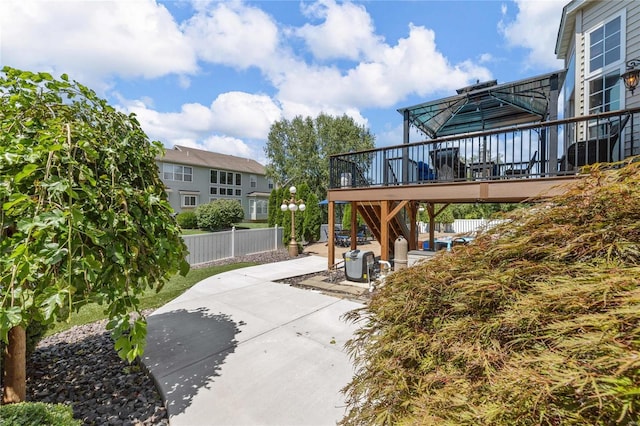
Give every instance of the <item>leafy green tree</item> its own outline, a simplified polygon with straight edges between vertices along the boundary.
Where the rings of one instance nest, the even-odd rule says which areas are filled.
[[[280,186],[292,185],[300,186],[302,182],[307,183],[319,200],[325,199],[329,181],[329,156],[338,153],[374,148],[374,137],[366,127],[357,125],[351,117],[344,115],[340,117],[333,117],[325,114],[321,114],[315,118],[298,116],[291,120],[284,119],[274,123],[271,127],[265,152],[270,162],[267,168],[267,175],[272,178]]]
[[[344,205],[344,206],[342,218],[342,229],[345,230],[350,230],[351,228],[351,203],[348,203]],[[364,220],[359,213],[358,215],[357,213],[357,225],[360,226],[365,224]]]
[[[107,327],[112,333],[118,354],[130,362],[143,353],[146,335],[146,320],[140,315],[131,321],[130,312],[139,312],[139,296],[147,289],[160,290],[167,279],[179,271],[185,275],[189,267],[185,260],[186,250],[166,196],[154,158],[163,152],[160,142],[150,142],[135,117],[117,111],[89,89],[63,75],[58,80],[46,73],[34,73],[5,67],[0,74],[0,190],[0,339],[7,344],[4,360],[4,402],[18,402],[25,397],[24,352],[24,329],[32,323],[50,324],[67,318],[87,303],[94,302],[104,305],[110,319]]]
[[[284,188],[274,188],[271,193],[269,200],[268,223],[271,228],[277,225],[283,227],[284,225],[284,212],[281,211],[280,207],[285,196],[284,193]]]
[[[297,191],[300,199],[304,200],[307,209],[301,213],[296,213],[296,229],[298,236],[307,241],[313,242],[318,240],[320,233],[320,229],[322,221],[322,210],[318,204],[318,200],[316,196],[307,184],[302,184]]]
[[[477,203],[473,204],[458,204],[449,206],[455,219],[486,219],[494,217],[498,213],[505,213],[524,206],[522,203]]]
[[[212,231],[217,231],[222,229],[229,228],[235,223],[242,221],[244,217],[244,211],[241,205],[237,200],[231,199],[218,199],[209,203],[200,205],[196,208],[195,213],[197,219],[198,227],[205,230]]]

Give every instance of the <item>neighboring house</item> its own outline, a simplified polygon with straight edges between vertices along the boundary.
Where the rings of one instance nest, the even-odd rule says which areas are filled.
[[[165,185],[169,201],[175,212],[192,211],[199,205],[221,198],[237,200],[242,206],[245,212],[245,220],[258,221],[268,220],[268,201],[273,185],[272,181],[266,178],[265,167],[254,160],[176,145],[174,149],[166,150],[164,157],[155,158],[160,171],[160,176]]]
[[[558,34],[555,51],[558,58],[563,60],[567,71],[565,80],[560,92],[560,114],[567,118],[640,107],[640,96],[634,95],[627,91],[620,77],[627,69],[627,62],[640,59],[640,2],[636,0],[611,1],[573,0],[564,7]],[[639,154],[637,149],[632,153],[628,142],[624,148],[623,157]],[[586,129],[578,129],[577,135],[568,135],[569,141],[581,138]],[[590,124],[588,133],[593,133],[595,129]],[[627,128],[627,133],[632,129]]]

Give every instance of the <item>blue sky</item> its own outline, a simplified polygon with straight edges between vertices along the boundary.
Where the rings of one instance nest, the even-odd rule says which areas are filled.
[[[378,147],[402,143],[402,118],[396,109],[454,94],[456,89],[480,81],[495,79],[504,83],[562,68],[562,63],[555,58],[554,49],[562,8],[569,0],[465,1],[237,1],[178,0],[166,1],[142,0],[5,0],[0,3],[0,64],[33,71],[47,71],[57,76],[64,73],[90,87],[123,112],[135,112],[148,136],[170,148],[177,144],[255,159],[265,164],[264,147],[272,122],[301,115],[314,117],[323,112],[333,115],[347,114],[372,130]]]

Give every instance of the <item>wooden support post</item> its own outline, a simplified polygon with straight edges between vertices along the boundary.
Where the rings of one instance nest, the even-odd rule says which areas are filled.
[[[357,218],[357,202],[351,202],[351,215],[350,222],[351,220],[350,243],[350,249],[354,251],[357,247],[357,235],[358,231]]]
[[[417,227],[416,220],[417,222],[417,204],[415,201],[411,201],[408,206],[409,215],[410,219],[410,237],[408,241],[408,246],[409,250],[417,250],[417,242],[418,238]]]
[[[328,201],[328,242],[327,240],[328,247],[328,269],[330,269],[334,266],[335,260],[335,201]]]
[[[389,213],[390,201],[385,200],[381,202],[381,227],[380,234],[381,256],[381,260],[388,261],[390,257],[389,234]]]
[[[439,209],[436,212],[435,208],[435,204],[431,203],[427,203],[426,208],[428,213],[429,219],[429,249],[435,252],[435,219],[445,208],[449,206],[449,203],[445,204]]]
[[[426,209],[428,214],[429,220],[429,250],[435,251],[435,212],[434,214],[435,205],[432,203],[426,203]]]

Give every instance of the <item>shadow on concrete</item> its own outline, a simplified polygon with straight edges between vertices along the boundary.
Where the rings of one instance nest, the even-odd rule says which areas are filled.
[[[152,375],[161,394],[166,403],[169,416],[174,416],[183,413],[201,388],[208,389],[214,381],[214,377],[219,376],[219,371],[227,356],[235,351],[237,344],[235,337],[240,331],[235,322],[226,314],[213,314],[204,308],[188,311],[183,309],[147,317],[148,326],[147,343],[143,362]]]

